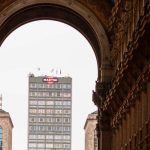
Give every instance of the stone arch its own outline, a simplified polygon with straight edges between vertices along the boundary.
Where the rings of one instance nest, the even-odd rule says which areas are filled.
[[[0,45],[10,33],[20,26],[28,22],[44,19],[48,19],[60,21],[70,25],[75,28],[84,35],[91,45],[93,49],[96,56],[98,69],[98,78],[99,80],[103,80],[103,76],[105,79],[105,74],[108,75],[108,71],[110,68],[110,59],[109,44],[107,36],[103,27],[101,23],[98,19],[93,13],[93,12],[79,2],[74,0],[70,1],[66,0],[57,0],[59,1],[51,0],[50,1],[44,0],[35,0],[27,1],[23,0],[19,0],[12,3],[4,9],[3,10],[0,15]]]

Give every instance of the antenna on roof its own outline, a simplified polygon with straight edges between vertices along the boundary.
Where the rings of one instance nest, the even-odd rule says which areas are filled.
[[[37,69],[38,72],[37,75],[40,76],[40,72],[41,68],[39,66]]]

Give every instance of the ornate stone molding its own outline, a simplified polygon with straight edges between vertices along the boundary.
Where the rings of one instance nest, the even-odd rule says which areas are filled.
[[[115,6],[112,10],[112,16],[110,19],[110,37],[112,45],[111,51],[112,55],[112,63],[116,68],[117,71],[120,62],[120,66],[123,60],[124,54],[132,49],[135,49],[138,45],[138,40],[144,33],[144,29],[145,23],[149,20],[150,12],[150,1],[148,0],[138,0],[132,1],[126,0],[128,1],[122,0],[117,0]]]
[[[133,59],[134,56],[137,51],[136,51],[139,44],[139,39],[143,36],[145,32],[145,28],[144,28],[150,21],[150,4],[148,5],[147,6],[147,15],[144,16],[140,18],[138,25],[135,30],[133,36],[132,41],[130,41],[127,47],[128,47],[128,51],[123,55],[123,59],[118,68],[116,71],[115,77],[114,78],[112,82],[112,86],[109,92],[106,96],[106,101],[104,103],[103,109],[106,110],[110,107],[112,106],[111,100],[115,99],[116,91],[120,92],[119,91],[119,88],[122,81],[125,76],[129,67],[130,63]],[[134,81],[134,76],[133,78],[131,74],[130,78],[131,80],[131,76],[132,77]],[[132,85],[128,85],[129,87]],[[137,67],[138,69],[138,66]]]
[[[139,77],[138,78],[136,82],[128,94],[122,105],[117,112],[113,118],[111,124],[113,128],[117,128],[117,127],[120,123],[121,121],[127,113],[130,107],[136,102],[135,100],[139,95],[140,92],[143,91],[143,90],[145,87],[148,81],[149,83],[150,81],[150,63],[146,65],[143,71]]]

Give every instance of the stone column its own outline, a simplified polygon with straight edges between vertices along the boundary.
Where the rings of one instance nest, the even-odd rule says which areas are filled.
[[[101,135],[100,138],[101,136],[100,141],[99,150],[111,150],[111,142],[112,138],[111,136],[112,136],[111,132],[110,123],[110,116],[108,112],[106,112],[100,111],[99,114],[100,112],[99,117],[99,118],[98,122],[99,120],[100,135]]]
[[[103,82],[97,81],[96,84],[96,92],[93,92],[93,101],[98,108],[98,122],[97,126],[98,140],[98,150],[111,150],[111,133],[110,120],[110,116],[109,112],[105,111],[105,113],[102,109],[103,104],[105,100],[106,94],[106,93],[110,87],[110,83],[108,82]]]

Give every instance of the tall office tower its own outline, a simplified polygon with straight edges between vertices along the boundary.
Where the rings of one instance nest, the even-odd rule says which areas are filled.
[[[28,150],[71,150],[71,132],[72,100],[72,79],[69,77],[58,77],[40,76],[36,77],[32,74],[30,74],[29,77],[29,93],[28,114]]]

